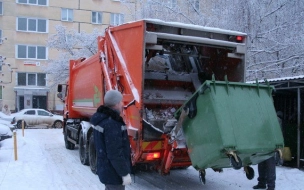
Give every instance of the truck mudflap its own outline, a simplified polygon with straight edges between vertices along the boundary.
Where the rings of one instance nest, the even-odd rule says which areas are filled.
[[[243,166],[248,179],[253,178],[253,169],[247,166],[256,164],[273,156],[276,151],[280,151],[284,146],[283,138],[273,103],[272,97],[273,87],[268,85],[250,84],[236,82],[220,81],[215,81],[214,79],[205,81],[193,95],[175,114],[176,118],[180,119],[174,131],[175,135],[178,130],[182,130],[185,138],[188,151],[193,167],[203,173],[206,168],[210,168],[221,171],[222,168],[230,168],[239,169]]]

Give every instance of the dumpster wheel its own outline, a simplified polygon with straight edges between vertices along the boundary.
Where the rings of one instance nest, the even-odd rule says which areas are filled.
[[[244,166],[244,170],[246,174],[247,179],[252,180],[253,179],[255,174],[253,168],[249,166]]]
[[[200,180],[204,185],[206,182],[205,175],[206,177],[206,171],[205,170],[200,170],[199,172],[199,176]]]
[[[229,156],[231,164],[234,169],[239,170],[242,166],[242,162],[240,158],[236,155],[231,155]]]

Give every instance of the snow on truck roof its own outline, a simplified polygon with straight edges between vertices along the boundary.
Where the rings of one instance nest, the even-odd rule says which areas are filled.
[[[141,19],[144,21],[148,23],[163,25],[175,27],[178,27],[187,29],[198,30],[208,32],[218,33],[222,34],[235,35],[247,36],[247,34],[242,32],[229,30],[212,27],[208,27],[199,25],[182,23],[178,22],[167,22],[162,20],[156,19]],[[133,22],[128,22],[124,24],[130,23],[137,22],[137,21],[131,21]],[[141,20],[137,20],[139,21]]]

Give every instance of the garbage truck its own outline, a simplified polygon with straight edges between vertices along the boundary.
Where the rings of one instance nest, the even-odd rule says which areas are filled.
[[[166,22],[159,20],[147,19],[127,23],[117,26],[109,26],[105,31],[104,35],[97,38],[98,52],[89,58],[80,58],[69,62],[69,77],[67,83],[58,85],[58,96],[64,103],[64,122],[63,131],[65,147],[72,150],[79,145],[79,155],[81,163],[90,166],[92,172],[96,173],[96,153],[93,135],[93,127],[89,122],[90,118],[103,103],[103,97],[106,91],[113,89],[119,90],[123,95],[124,110],[122,115],[126,124],[131,146],[132,164],[134,168],[142,170],[147,169],[155,170],[164,175],[170,174],[170,169],[193,167],[197,169],[202,182],[205,182],[205,169],[209,168],[221,172],[223,168],[232,167],[236,169],[245,168],[247,179],[253,179],[254,171],[250,166],[267,159],[283,147],[283,141],[272,100],[274,87],[267,85],[245,83],[246,53],[246,33],[174,22]]]

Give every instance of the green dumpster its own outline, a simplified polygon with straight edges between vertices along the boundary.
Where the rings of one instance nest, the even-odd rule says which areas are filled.
[[[189,155],[193,166],[198,170],[209,168],[218,169],[232,167],[238,169],[242,166],[247,166],[256,164],[271,157],[277,149],[282,149],[284,146],[283,138],[272,99],[272,92],[274,88],[268,85],[251,84],[223,81],[206,81],[193,95],[177,112],[176,117],[180,117],[182,110],[188,110],[187,114],[183,119],[182,127],[186,141]]]

